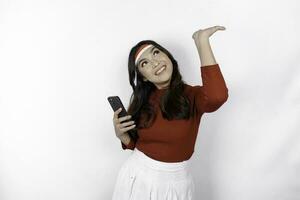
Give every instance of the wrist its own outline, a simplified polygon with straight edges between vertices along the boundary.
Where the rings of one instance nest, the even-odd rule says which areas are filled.
[[[207,37],[200,37],[202,38],[194,39],[194,41],[196,45],[197,46],[198,46],[209,43],[209,38]]]

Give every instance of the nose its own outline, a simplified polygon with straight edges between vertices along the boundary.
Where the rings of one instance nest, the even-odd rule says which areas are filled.
[[[159,65],[159,61],[154,60],[152,61],[153,65],[153,66],[157,67]]]

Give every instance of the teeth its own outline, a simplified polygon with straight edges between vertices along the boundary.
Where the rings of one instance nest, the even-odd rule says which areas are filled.
[[[163,71],[166,67],[165,66],[161,68],[156,74],[157,75]]]

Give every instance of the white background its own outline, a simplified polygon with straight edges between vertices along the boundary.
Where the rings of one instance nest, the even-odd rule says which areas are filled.
[[[131,150],[124,151],[121,147],[120,141],[115,135],[113,125],[113,112],[107,100],[108,96],[118,95],[127,108],[132,91],[128,81],[127,62],[130,49],[140,40],[149,39],[154,40],[169,50],[178,62],[184,80],[191,85],[202,85],[200,70],[200,60],[192,36],[197,29],[218,25],[227,27],[225,31],[218,31],[210,39],[212,48],[229,90],[229,97],[226,103],[215,112],[203,115],[192,160],[197,199],[216,200],[300,200],[300,92],[300,70],[298,57],[300,52],[299,4],[296,0],[286,1],[273,0],[225,1],[158,1],[118,0],[102,1],[72,0],[66,1],[10,1],[0,0],[0,200],[110,200],[118,172],[122,164],[131,155]]]

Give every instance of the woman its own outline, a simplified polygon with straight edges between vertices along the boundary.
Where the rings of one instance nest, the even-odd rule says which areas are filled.
[[[152,40],[145,40],[138,43],[130,52],[128,66],[130,82],[133,89],[133,96],[128,109],[128,116],[118,118],[120,109],[115,112],[113,118],[116,135],[121,141],[123,150],[130,149],[134,151],[120,169],[114,189],[113,200],[189,200],[195,199],[195,186],[190,170],[190,158],[193,153],[201,117],[205,113],[209,113],[215,111],[226,102],[228,95],[228,90],[220,69],[216,62],[209,43],[209,37],[218,30],[226,30],[219,25],[202,30],[196,31],[192,36],[197,47],[201,62],[201,73],[203,85],[191,86],[182,81],[177,62],[167,50]]]

